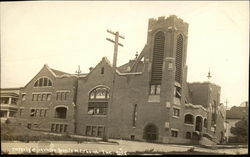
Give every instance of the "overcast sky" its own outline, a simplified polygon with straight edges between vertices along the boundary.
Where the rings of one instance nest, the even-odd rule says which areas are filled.
[[[125,38],[120,41],[125,47],[119,47],[118,60],[118,66],[121,65],[134,58],[137,50],[140,53],[146,43],[147,35],[148,19],[175,14],[189,24],[189,30],[187,56],[188,74],[187,80],[190,82],[203,82],[208,80],[206,76],[210,67],[212,78],[210,81],[221,86],[221,102],[223,103],[227,98],[229,102],[228,106],[238,106],[242,102],[248,100],[248,79],[249,39],[249,1],[227,1],[190,2],[186,1],[168,2],[163,1],[155,2],[148,1],[136,2],[125,1],[109,2],[89,2],[79,1],[71,2],[67,1],[45,2],[41,1],[39,2],[1,2],[1,87],[18,87],[25,86],[40,70],[44,64],[48,64],[52,68],[74,74],[79,64],[84,73],[88,72],[89,67],[94,67],[105,55],[112,63],[113,51],[113,44],[105,39],[106,37],[115,38],[105,31],[109,29],[120,32]]]

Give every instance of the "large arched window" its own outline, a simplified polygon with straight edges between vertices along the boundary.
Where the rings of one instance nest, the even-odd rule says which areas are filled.
[[[176,82],[177,82],[181,83],[182,73],[182,66],[183,50],[183,37],[180,33],[177,37],[176,53],[176,58],[175,56],[176,62],[175,61],[176,67],[175,78]]]
[[[89,97],[88,110],[88,114],[91,115],[105,115],[107,114],[108,102],[110,94],[109,88],[105,87],[106,86],[102,86],[94,89],[90,92],[89,93]]]
[[[55,110],[55,118],[66,119],[67,113],[67,108],[65,107],[57,107]]]
[[[41,87],[52,86],[52,82],[49,78],[45,77],[42,77],[40,78],[35,82],[34,87]]]
[[[191,114],[186,114],[184,119],[184,123],[189,124],[194,124],[194,116]]]

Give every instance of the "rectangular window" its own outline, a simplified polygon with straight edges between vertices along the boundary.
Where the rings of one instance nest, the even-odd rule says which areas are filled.
[[[59,126],[60,128],[59,124],[56,124],[56,126],[55,131],[58,132],[59,132]]]
[[[42,94],[38,94],[38,101],[41,101],[42,99]]]
[[[101,126],[98,127],[98,132],[97,136],[100,137],[104,136],[103,135],[104,130],[103,132],[104,128]]]
[[[44,112],[44,117],[48,116],[47,115],[48,109],[45,109]]]
[[[65,100],[67,100],[69,96],[69,92],[66,92],[65,95]]]
[[[67,125],[64,125],[64,132],[67,132]]]
[[[133,118],[133,122],[132,126],[135,127],[136,126],[137,112],[137,104],[134,105]]]
[[[22,94],[22,101],[25,101],[26,97],[26,94]]]
[[[34,117],[35,115],[35,109],[31,109],[30,113],[30,117]]]
[[[150,95],[160,95],[160,85],[151,85],[150,88]]]
[[[88,110],[88,115],[93,115],[94,113],[94,108],[93,107],[89,107]]]
[[[86,126],[86,134],[87,136],[91,136],[91,126]]]
[[[27,125],[28,130],[29,129],[31,129],[31,124],[29,122]]]
[[[91,132],[92,136],[97,136],[97,129],[96,131],[97,127],[96,126],[92,126],[92,134]]]
[[[41,117],[45,116],[43,115],[44,113],[44,109],[40,109],[40,113],[39,116]]]
[[[19,116],[22,116],[24,110],[25,109],[21,108],[19,110]]]
[[[42,101],[46,101],[47,97],[46,99],[47,94],[42,94]]]
[[[180,115],[180,109],[174,108],[173,109],[173,116],[179,117]]]
[[[55,124],[51,124],[51,132],[54,132],[55,130]]]
[[[60,131],[58,132],[63,132],[63,129],[64,125],[62,124],[60,124]]]
[[[178,131],[174,130],[171,130],[171,136],[174,137],[178,137]]]
[[[65,96],[64,97],[65,93],[66,92],[60,92],[60,100],[64,100]]]
[[[60,92],[55,93],[58,94],[56,96],[56,100],[59,100],[60,94]]]
[[[51,99],[51,94],[47,94],[47,101],[50,101]]]

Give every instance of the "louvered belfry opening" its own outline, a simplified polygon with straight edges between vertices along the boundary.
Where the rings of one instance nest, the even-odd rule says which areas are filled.
[[[176,56],[175,58],[176,62],[175,61],[176,66],[175,79],[175,81],[181,84],[182,72],[182,58],[183,52],[182,54],[183,50],[183,38],[181,34],[179,34],[177,38]]]
[[[152,70],[151,79],[151,85],[159,85],[161,84],[162,74],[162,69],[163,63],[164,53],[165,37],[164,32],[161,31],[156,33],[154,41],[153,54]]]

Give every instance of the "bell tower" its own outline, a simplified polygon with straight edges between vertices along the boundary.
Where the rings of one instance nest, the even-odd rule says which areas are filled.
[[[182,97],[183,93],[183,87],[186,83],[186,71],[187,73],[186,60],[187,39],[188,33],[188,24],[181,19],[174,15],[172,15],[166,18],[164,17],[160,17],[157,19],[149,19],[148,28],[147,42],[148,52],[145,56],[145,60],[149,63],[147,68],[149,75],[149,95],[160,95],[162,98],[164,94],[164,96],[167,100],[172,102],[171,98],[176,97],[181,102]]]

